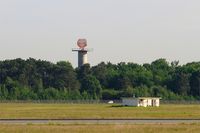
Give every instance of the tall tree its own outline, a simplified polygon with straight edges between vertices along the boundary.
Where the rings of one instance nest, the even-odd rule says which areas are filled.
[[[102,94],[102,89],[100,83],[94,76],[90,75],[89,75],[85,77],[84,76],[82,83],[81,90],[82,94],[85,90],[93,99],[100,99]]]
[[[181,95],[187,96],[189,93],[191,88],[190,87],[190,79],[189,81],[190,75],[182,72],[180,72],[176,74],[173,82],[173,85],[174,89],[173,87],[174,92],[175,92]]]
[[[192,75],[190,81],[191,89],[191,93],[193,96],[197,96],[200,97],[200,71],[199,71],[192,73]]]
[[[164,85],[170,77],[169,78],[170,74],[169,76],[170,68],[169,63],[165,60],[167,59],[159,59],[151,63],[151,69],[153,73],[153,79],[155,84],[158,85]]]
[[[101,63],[96,66],[95,66],[91,68],[92,74],[93,75],[99,80],[103,88],[104,86],[104,88],[108,87],[109,82],[108,79],[108,70],[106,64],[103,62],[101,62]]]

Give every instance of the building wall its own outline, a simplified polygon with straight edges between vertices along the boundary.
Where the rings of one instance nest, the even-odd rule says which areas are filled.
[[[138,106],[138,99],[128,99],[124,98],[126,99],[122,99],[122,105],[125,106]]]
[[[160,106],[160,100],[158,99],[154,99],[153,102],[153,106],[158,107]]]
[[[122,105],[125,106],[135,106],[146,107],[150,106],[159,107],[160,105],[160,99],[150,98],[139,99],[135,98],[136,99],[132,98],[123,98],[122,101]]]
[[[143,99],[139,100],[140,102],[139,101],[139,106],[146,107],[151,106],[155,107],[159,107],[159,99],[154,99],[148,98],[150,99]]]
[[[153,103],[152,99],[147,99],[147,106],[152,106],[153,104]]]
[[[139,100],[139,106],[143,107],[147,107],[148,105],[148,100],[146,99],[141,99],[143,100]]]

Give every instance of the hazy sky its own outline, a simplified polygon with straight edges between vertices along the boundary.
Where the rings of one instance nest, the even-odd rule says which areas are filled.
[[[166,58],[168,61],[179,60],[181,64],[193,61],[200,61],[200,0],[0,0],[0,60],[19,58],[25,59],[31,57],[50,61],[54,62],[62,60],[69,60],[75,68],[77,65],[77,53],[72,53],[70,49],[76,47],[76,42],[78,38],[87,38],[88,42],[88,47],[93,48],[93,52],[89,53],[89,60],[92,65],[96,65],[102,61],[110,61],[114,63],[122,62],[149,63],[154,60],[160,58]]]

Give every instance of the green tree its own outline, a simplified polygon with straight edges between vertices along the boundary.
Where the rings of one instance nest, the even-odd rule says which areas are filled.
[[[5,100],[8,98],[9,94],[7,88],[6,89],[5,85],[0,85],[0,99]]]
[[[168,61],[167,63],[166,59],[159,59],[151,63],[151,69],[153,73],[153,78],[155,86],[156,85],[162,85],[166,84],[171,77],[170,78],[171,66],[170,68]]]
[[[101,87],[108,87],[109,82],[108,79],[108,70],[106,64],[103,62],[101,62],[101,63],[96,66],[95,66],[91,68],[92,74],[93,75],[99,80],[101,85],[103,86]]]
[[[76,77],[76,74],[73,68],[69,62],[61,61],[62,62],[58,62],[56,67],[54,71],[54,76],[55,78],[54,83],[55,81],[55,86],[53,87],[58,88],[59,88],[63,90],[67,89],[67,91],[79,90],[80,88],[79,82],[78,81]]]
[[[100,99],[101,97],[102,92],[101,94],[102,89],[100,83],[94,76],[90,75],[89,75],[85,77],[84,78],[82,82],[81,91],[82,94],[85,90],[91,97],[92,95],[93,99]]]
[[[176,74],[173,82],[173,87],[175,88],[171,89],[175,91],[174,92],[178,93],[178,94],[186,96],[187,95],[190,93],[190,88],[191,90],[190,85],[190,79],[189,81],[190,75],[182,72],[180,72]]]
[[[192,75],[190,79],[191,93],[193,96],[197,96],[200,97],[200,71],[198,71],[193,73],[192,74]]]

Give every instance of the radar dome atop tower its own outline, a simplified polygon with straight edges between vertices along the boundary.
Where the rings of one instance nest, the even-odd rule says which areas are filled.
[[[87,45],[87,40],[85,39],[78,39],[77,44],[80,49],[84,49]]]

